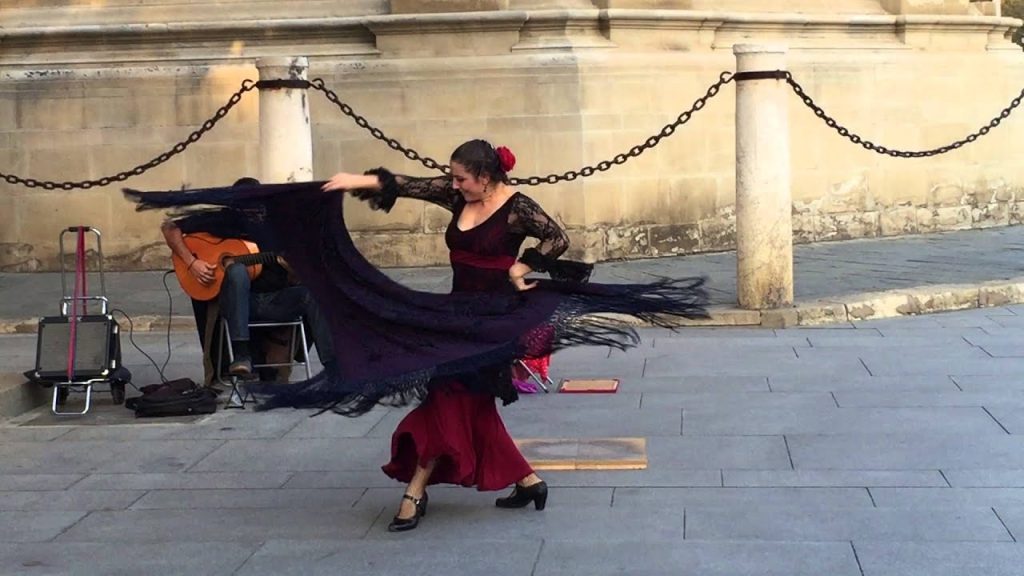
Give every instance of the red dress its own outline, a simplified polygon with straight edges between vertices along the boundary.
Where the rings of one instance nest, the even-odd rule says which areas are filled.
[[[477,487],[480,491],[501,490],[534,472],[517,448],[500,418],[493,395],[468,391],[455,378],[440,386],[433,387],[425,400],[402,420],[392,437],[392,459],[382,468],[386,475],[403,482],[410,481],[417,465],[425,467],[431,460],[438,460],[428,484],[445,483]],[[415,196],[453,210],[453,217],[445,235],[453,270],[453,291],[489,292],[514,290],[508,280],[507,270],[515,263],[520,247],[527,236],[538,237],[542,241],[537,248],[556,257],[568,246],[564,233],[530,198],[517,193],[485,221],[466,231],[458,230],[457,223],[463,204],[460,194],[434,190],[430,196],[419,194]]]

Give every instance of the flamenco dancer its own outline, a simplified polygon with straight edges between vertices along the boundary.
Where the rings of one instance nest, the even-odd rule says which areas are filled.
[[[408,485],[388,529],[397,532],[415,529],[428,509],[427,486],[444,482],[493,492],[513,485],[512,493],[495,501],[498,508],[545,507],[549,490],[515,446],[498,413],[495,397],[507,404],[518,399],[510,367],[515,358],[540,358],[566,347],[584,345],[631,347],[640,342],[635,330],[606,316],[621,313],[659,326],[669,326],[671,317],[706,318],[707,295],[700,278],[613,285],[588,283],[592,265],[559,259],[569,246],[567,234],[534,200],[510,187],[508,175],[516,160],[508,149],[475,139],[458,146],[450,157],[450,175],[428,178],[395,175],[383,168],[360,174],[338,173],[328,181],[165,192],[124,191],[141,209],[215,204],[267,225],[276,245],[314,295],[330,324],[337,363],[304,383],[256,386],[262,410],[280,407],[315,408],[358,417],[380,403],[395,406],[418,404],[400,423],[391,438],[392,455],[383,472]],[[361,256],[345,227],[342,206],[345,191],[369,203],[373,209],[389,211],[399,197],[431,202],[453,214],[445,236],[454,275],[451,294],[419,293],[395,283]],[[547,273],[552,280],[526,278],[532,272]],[[540,241],[519,254],[526,237]]]

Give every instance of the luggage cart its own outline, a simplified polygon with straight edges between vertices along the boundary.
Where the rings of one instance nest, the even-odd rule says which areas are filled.
[[[59,255],[61,266],[61,288],[60,315],[41,318],[38,329],[36,363],[31,375],[32,380],[53,387],[51,410],[55,415],[85,415],[91,407],[92,391],[95,384],[108,383],[114,404],[120,404],[124,401],[126,384],[130,381],[130,373],[122,367],[118,324],[110,313],[108,299],[106,295],[101,234],[98,229],[87,226],[73,226],[61,231],[59,238]],[[86,233],[94,233],[97,253],[97,269],[100,285],[99,296],[89,296],[87,288]],[[67,233],[77,234],[75,275],[74,286],[69,294],[64,239]],[[81,412],[60,410],[72,391],[85,393],[85,406]],[[89,314],[89,303],[99,306],[98,313]]]

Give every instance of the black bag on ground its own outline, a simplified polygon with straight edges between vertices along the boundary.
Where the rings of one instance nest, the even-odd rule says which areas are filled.
[[[125,404],[126,408],[133,409],[137,417],[178,416],[198,414],[208,414],[216,412],[216,392],[208,388],[199,386],[189,378],[183,378],[159,384],[148,385],[141,388],[142,396],[126,399]]]

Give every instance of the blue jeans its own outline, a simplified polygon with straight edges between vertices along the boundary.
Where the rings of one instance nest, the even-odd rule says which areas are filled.
[[[219,297],[220,314],[227,322],[232,340],[250,340],[249,321],[270,321],[281,322],[292,321],[302,315],[310,327],[312,338],[322,363],[326,364],[334,360],[334,353],[330,331],[317,305],[308,289],[304,286],[290,286],[276,292],[256,293],[251,291],[251,281],[246,267],[239,264],[232,264],[227,268]]]

